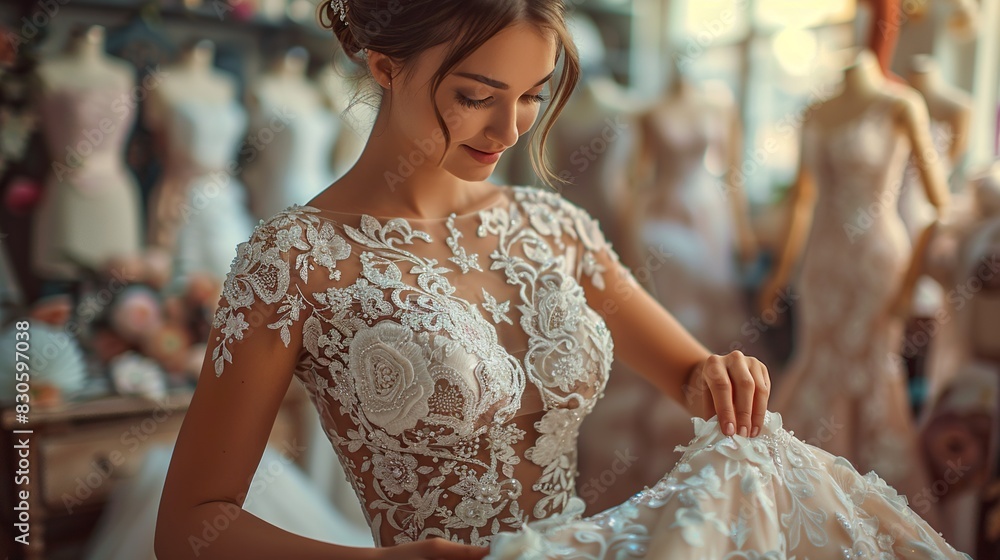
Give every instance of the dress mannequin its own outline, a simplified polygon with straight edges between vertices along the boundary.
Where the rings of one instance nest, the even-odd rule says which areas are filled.
[[[299,46],[289,50],[276,60],[266,72],[255,80],[247,96],[247,105],[250,111],[250,129],[255,132],[270,129],[274,138],[250,160],[244,174],[255,218],[266,219],[294,203],[303,204],[334,182],[334,173],[330,162],[334,143],[339,133],[340,123],[326,106],[319,90],[304,74],[309,60],[307,52]]]
[[[965,154],[968,143],[968,133],[972,110],[970,96],[965,92],[948,84],[943,80],[938,65],[928,55],[918,55],[913,58],[910,72],[907,77],[909,84],[920,93],[928,107],[933,144],[941,159],[945,172],[949,173]],[[932,211],[923,198],[912,198],[912,183],[907,182],[901,194],[900,211],[913,239],[930,223]],[[914,178],[911,174],[907,174],[906,179]]]
[[[761,293],[761,309],[770,309],[804,252],[797,284],[799,298],[795,305],[798,317],[795,353],[785,374],[778,378],[769,408],[781,413],[798,437],[850,460],[863,472],[874,470],[913,502],[930,481],[919,454],[899,356],[903,323],[888,312],[907,265],[911,244],[896,209],[898,192],[893,188],[900,179],[911,148],[928,197],[938,209],[947,206],[948,195],[942,170],[931,153],[925,106],[916,91],[885,79],[874,53],[864,49],[846,70],[841,93],[805,111],[800,171],[792,190],[791,217],[779,265]],[[919,511],[932,525],[936,525],[936,510]]]
[[[713,329],[687,319],[703,342],[722,348],[736,341],[739,326],[746,318],[733,269],[730,265],[733,230],[747,231],[747,244],[753,244],[753,235],[743,228],[714,228],[720,222],[728,226],[726,202],[705,164],[706,155],[713,147],[732,159],[738,152],[731,134],[739,134],[735,112],[725,99],[704,101],[705,93],[685,81],[679,82],[661,105],[628,120],[636,135],[647,133],[639,165],[624,165],[608,154],[618,149],[637,152],[632,146],[642,139],[626,142],[622,139],[607,143],[609,149],[592,164],[599,168],[576,176],[578,184],[586,174],[588,183],[566,186],[562,194],[584,206],[592,206],[601,223],[620,224],[619,230],[608,232],[622,248],[623,257],[638,273],[639,279],[653,285],[650,290],[670,309],[682,313],[685,305],[692,304],[705,318],[712,317]],[[602,511],[657,480],[658,474],[674,465],[682,454],[675,449],[691,438],[690,413],[680,404],[651,389],[627,368],[616,364],[604,398],[581,428],[580,447],[580,495],[588,500],[588,511]],[[592,111],[599,99],[599,82],[590,81],[566,116]],[[574,136],[566,143],[569,149],[577,149],[600,135],[603,118],[594,115],[591,128],[573,127]],[[607,473],[609,465],[619,466],[628,460],[629,477],[617,477],[609,484]],[[731,317],[729,338],[717,332],[715,319]],[[558,169],[576,170],[565,150],[562,159],[555,159]],[[653,185],[636,192],[627,186],[653,181]],[[713,269],[722,278],[706,281]],[[553,131],[558,137],[567,129],[558,125]],[[638,176],[626,177],[625,169],[637,170]],[[685,262],[684,255],[698,254],[693,262]],[[604,187],[587,195],[583,188]],[[652,165],[653,160],[668,162],[664,167]],[[729,202],[745,203],[740,195]],[[652,206],[655,212],[645,213],[642,209]],[[584,124],[586,116],[573,119]]]
[[[756,258],[757,244],[750,226],[745,195],[734,174],[740,167],[740,131],[739,118],[731,94],[697,86],[684,76],[677,78],[662,101],[641,116],[643,161],[639,164],[641,186],[630,195],[630,214],[636,227],[626,233],[629,247],[638,247],[641,254],[669,254],[668,258],[652,272],[649,289],[682,324],[714,353],[727,353],[740,338],[740,327],[747,320],[733,258],[734,246],[745,263]],[[721,182],[714,176],[717,169],[731,172]]]
[[[965,153],[971,112],[971,101],[968,94],[945,83],[935,62],[928,55],[916,55],[913,60],[910,72],[907,76],[909,84],[920,93],[927,105],[930,118],[930,128],[934,147],[946,174],[949,174]],[[934,219],[936,211],[919,190],[917,169],[911,160],[904,175],[900,194],[899,211],[913,242]],[[930,317],[940,307],[943,294],[940,287],[929,278],[923,278],[919,281],[915,295],[913,314],[918,317]]]
[[[43,130],[53,159],[51,169],[34,224],[32,262],[36,275],[49,280],[77,280],[83,272],[78,266],[97,269],[112,257],[137,255],[142,245],[140,221],[141,205],[137,182],[123,160],[123,146],[135,118],[134,113],[116,101],[129,94],[135,85],[134,70],[126,63],[104,53],[104,27],[94,25],[81,28],[74,33],[65,52],[42,62],[37,71],[44,85],[43,97],[39,104]]]
[[[246,114],[236,99],[236,84],[230,76],[213,68],[214,46],[210,41],[202,40],[186,48],[179,61],[165,70],[169,78],[150,93],[145,115],[149,128],[157,133],[166,162],[163,176],[151,195],[151,235],[154,245],[175,253],[175,280],[193,272],[203,272],[223,280],[236,251],[236,246],[247,238],[254,225],[247,205],[245,188],[234,175],[236,150],[246,126]]]

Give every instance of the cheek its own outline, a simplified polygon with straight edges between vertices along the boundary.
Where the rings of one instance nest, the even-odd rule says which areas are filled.
[[[453,141],[459,141],[479,136],[481,136],[488,123],[489,110],[479,110],[469,109],[461,106],[457,106],[443,113]]]
[[[518,112],[517,119],[517,128],[519,133],[523,134],[529,130],[535,123],[540,113],[540,108],[538,104],[530,104]]]

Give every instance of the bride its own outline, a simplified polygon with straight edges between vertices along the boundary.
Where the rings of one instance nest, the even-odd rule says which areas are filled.
[[[771,382],[764,364],[739,352],[713,356],[643,289],[619,259],[594,219],[556,193],[528,186],[496,186],[487,181],[499,157],[534,125],[560,57],[563,63],[533,145],[532,159],[542,181],[559,180],[541,156],[545,138],[579,77],[577,55],[564,23],[565,6],[559,0],[331,0],[320,13],[349,56],[368,70],[379,104],[374,126],[362,157],[348,173],[307,204],[291,206],[259,224],[248,241],[239,245],[214,318],[204,368],[172,455],[157,518],[155,549],[158,558],[446,559],[503,558],[962,558],[875,474],[861,475],[847,462],[797,440],[767,408]],[[342,546],[295,535],[246,512],[242,505],[282,398],[294,376],[306,389],[364,511],[376,548]],[[654,485],[596,516],[582,517],[583,502],[576,494],[576,442],[579,425],[603,394],[614,352],[666,394],[688,405],[696,434],[676,466]],[[213,541],[193,549],[189,538],[220,519]]]

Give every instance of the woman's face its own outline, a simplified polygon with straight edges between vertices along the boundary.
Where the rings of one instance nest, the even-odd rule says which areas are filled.
[[[460,179],[468,181],[482,181],[490,176],[501,153],[515,144],[519,137],[530,129],[537,118],[545,85],[553,74],[557,48],[554,34],[543,32],[531,24],[517,23],[498,33],[460,63],[443,80],[436,95],[437,107],[451,135],[451,141],[442,163],[443,168]],[[433,76],[443,60],[448,45],[439,45],[423,53],[416,61],[407,79],[393,84],[393,97],[390,111],[391,127],[408,139],[407,150],[402,156],[412,166],[437,165],[445,148],[445,139],[429,98],[429,90]],[[406,168],[405,163],[398,161],[399,167]]]

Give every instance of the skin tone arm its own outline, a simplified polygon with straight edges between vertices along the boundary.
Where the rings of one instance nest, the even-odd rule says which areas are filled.
[[[934,221],[922,231],[915,244],[910,262],[903,279],[898,295],[890,305],[889,312],[892,316],[901,317],[907,317],[909,312],[918,281],[923,273],[928,248],[940,225],[939,221]]]
[[[589,305],[601,314],[613,336],[616,356],[666,394],[686,406],[694,414],[706,419],[718,414],[720,427],[725,435],[756,436],[762,426],[770,390],[770,381],[766,367],[756,359],[734,352],[724,356],[713,355],[679,324],[669,312],[603,251],[598,251],[594,258],[607,270],[604,274],[606,285],[604,290],[594,287],[585,274],[582,283]]]
[[[904,130],[911,143],[913,158],[929,201],[937,209],[939,218],[948,206],[950,197],[945,176],[937,153],[931,140],[928,110],[922,99],[915,91],[906,95],[902,98],[899,116]]]

